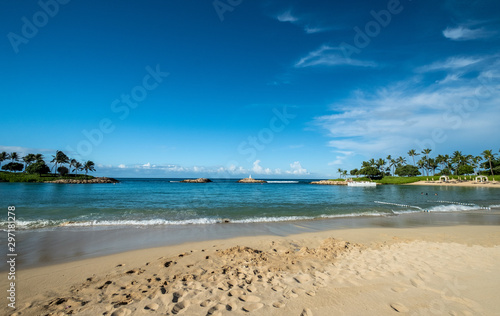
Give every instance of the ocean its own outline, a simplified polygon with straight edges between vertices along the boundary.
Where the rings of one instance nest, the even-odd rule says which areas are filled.
[[[500,192],[495,188],[486,188],[380,185],[375,188],[315,185],[308,184],[313,180],[296,180],[274,179],[265,184],[246,184],[236,183],[237,179],[213,179],[213,183],[180,183],[178,179],[120,179],[119,184],[73,184],[0,183],[0,203],[6,211],[8,206],[16,206],[17,229],[38,231],[63,227],[136,227],[186,225],[212,225],[225,222],[242,223],[281,222],[348,217],[387,216],[418,212],[458,212],[500,208]],[[7,224],[7,211],[0,221],[0,227],[4,229]]]

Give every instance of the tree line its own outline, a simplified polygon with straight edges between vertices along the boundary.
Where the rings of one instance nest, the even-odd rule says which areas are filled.
[[[491,150],[484,150],[479,156],[469,155],[465,155],[460,151],[455,151],[451,156],[447,154],[443,155],[440,154],[433,158],[430,156],[432,149],[424,149],[419,153],[414,149],[410,149],[407,154],[412,160],[413,164],[409,164],[406,158],[401,156],[394,158],[389,154],[386,158],[372,159],[367,161],[363,161],[360,169],[349,170],[349,174],[355,176],[365,176],[373,179],[396,175],[401,177],[406,176],[415,176],[424,175],[428,176],[441,175],[476,175],[481,174],[486,175],[491,173],[491,175],[500,174],[500,158]],[[340,177],[347,177],[348,171],[340,168],[338,170]],[[421,155],[420,159],[416,162],[415,158]],[[439,173],[435,172],[439,169]]]
[[[48,174],[52,171],[47,165],[42,154],[36,154],[30,153],[22,157],[16,152],[8,153],[4,151],[0,153],[0,165],[2,170],[13,172],[22,171],[29,174]],[[87,176],[88,172],[96,171],[94,162],[89,160],[82,163],[74,159],[70,159],[66,154],[61,151],[57,150],[54,156],[53,154],[50,163],[53,163],[53,173],[58,173],[62,176],[69,174],[73,171],[76,177],[78,171],[85,171],[85,175]],[[10,160],[10,162],[2,166],[2,162]],[[24,163],[19,163],[20,160]],[[65,166],[67,163],[68,167]]]

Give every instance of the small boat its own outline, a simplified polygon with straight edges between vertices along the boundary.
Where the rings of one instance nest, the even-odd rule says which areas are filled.
[[[361,181],[355,182],[357,181],[351,181],[353,182],[348,182],[348,186],[357,187],[376,187],[377,184],[375,182]]]

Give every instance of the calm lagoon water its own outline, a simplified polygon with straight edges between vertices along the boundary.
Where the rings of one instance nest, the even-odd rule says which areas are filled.
[[[66,185],[59,184],[0,183],[0,202],[5,210],[9,204],[16,207],[18,230],[45,230],[63,226],[90,227],[194,225],[209,225],[219,223],[227,219],[232,223],[276,222],[328,218],[366,216],[384,216],[415,212],[458,212],[500,208],[500,191],[495,188],[478,188],[384,185],[372,188],[337,186],[309,185],[310,180],[275,180],[267,184],[240,184],[234,179],[215,180],[211,183],[201,184],[179,183],[177,179],[121,179],[119,184]],[[7,217],[0,219],[1,228],[5,228]]]

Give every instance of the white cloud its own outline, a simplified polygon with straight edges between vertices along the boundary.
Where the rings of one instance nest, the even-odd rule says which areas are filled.
[[[493,35],[494,33],[486,30],[483,28],[472,29],[468,27],[463,26],[453,27],[448,27],[442,32],[444,37],[452,40],[459,41],[473,40],[487,38]]]
[[[297,26],[303,28],[304,32],[308,34],[313,34],[327,31],[331,29],[330,27],[325,27],[318,25],[313,25],[317,22],[315,20],[310,18],[311,17],[303,16],[299,17],[299,16],[293,14],[291,9],[289,9],[275,16],[275,17],[279,22],[290,23]]]
[[[302,168],[299,162],[290,163],[290,170],[283,172],[280,168],[273,169],[262,166],[260,160],[256,160],[252,164],[251,168],[246,168],[232,164],[225,166],[208,167],[200,166],[187,167],[175,165],[158,165],[149,163],[132,165],[119,164],[116,168],[110,165],[99,167],[99,171],[106,174],[115,172],[122,173],[127,168],[128,172],[143,173],[146,175],[153,175],[157,177],[165,176],[182,177],[186,176],[186,174],[190,176],[203,176],[230,177],[248,176],[250,174],[262,176],[276,176],[288,174],[289,175],[304,175],[309,174],[306,169]]]
[[[296,17],[292,15],[291,10],[290,10],[283,12],[275,17],[280,22],[291,22],[291,23],[299,21],[300,20]]]
[[[449,74],[442,80],[438,80],[437,83],[440,84],[446,84],[460,80],[460,78],[461,74],[457,74],[453,73],[454,74]]]
[[[374,67],[378,66],[374,62],[358,60],[350,58],[345,57],[342,52],[341,48],[324,45],[316,50],[311,52],[306,56],[300,59],[294,66],[297,68],[301,68],[319,66],[340,66],[344,65],[362,67]]]
[[[296,161],[290,164],[290,166],[291,169],[285,172],[289,174],[300,175],[304,175],[309,174],[306,169],[302,167],[299,161]]]
[[[431,139],[436,146],[461,147],[465,144],[471,145],[482,139],[488,139],[489,135],[500,134],[500,125],[496,124],[494,118],[498,117],[498,104],[500,104],[500,76],[486,76],[485,71],[500,75],[500,62],[495,62],[493,57],[484,57],[484,70],[474,77],[470,75],[462,77],[451,74],[438,84],[426,84],[421,75],[387,87],[380,88],[372,93],[357,91],[349,98],[331,106],[335,113],[316,117],[313,123],[325,130],[330,139],[327,144],[337,151],[353,152],[368,157],[385,156],[389,154],[404,154],[408,149],[417,148],[426,141]],[[449,61],[447,65],[469,65],[483,58],[464,58],[460,61]],[[329,165],[341,165],[348,162],[343,154],[336,157]],[[432,134],[437,129],[445,135],[438,141],[432,140]]]
[[[440,61],[432,63],[432,64],[417,68],[417,72],[425,72],[445,70],[451,70],[464,68],[478,63],[483,61],[485,58],[477,57],[450,57],[444,61]]]

